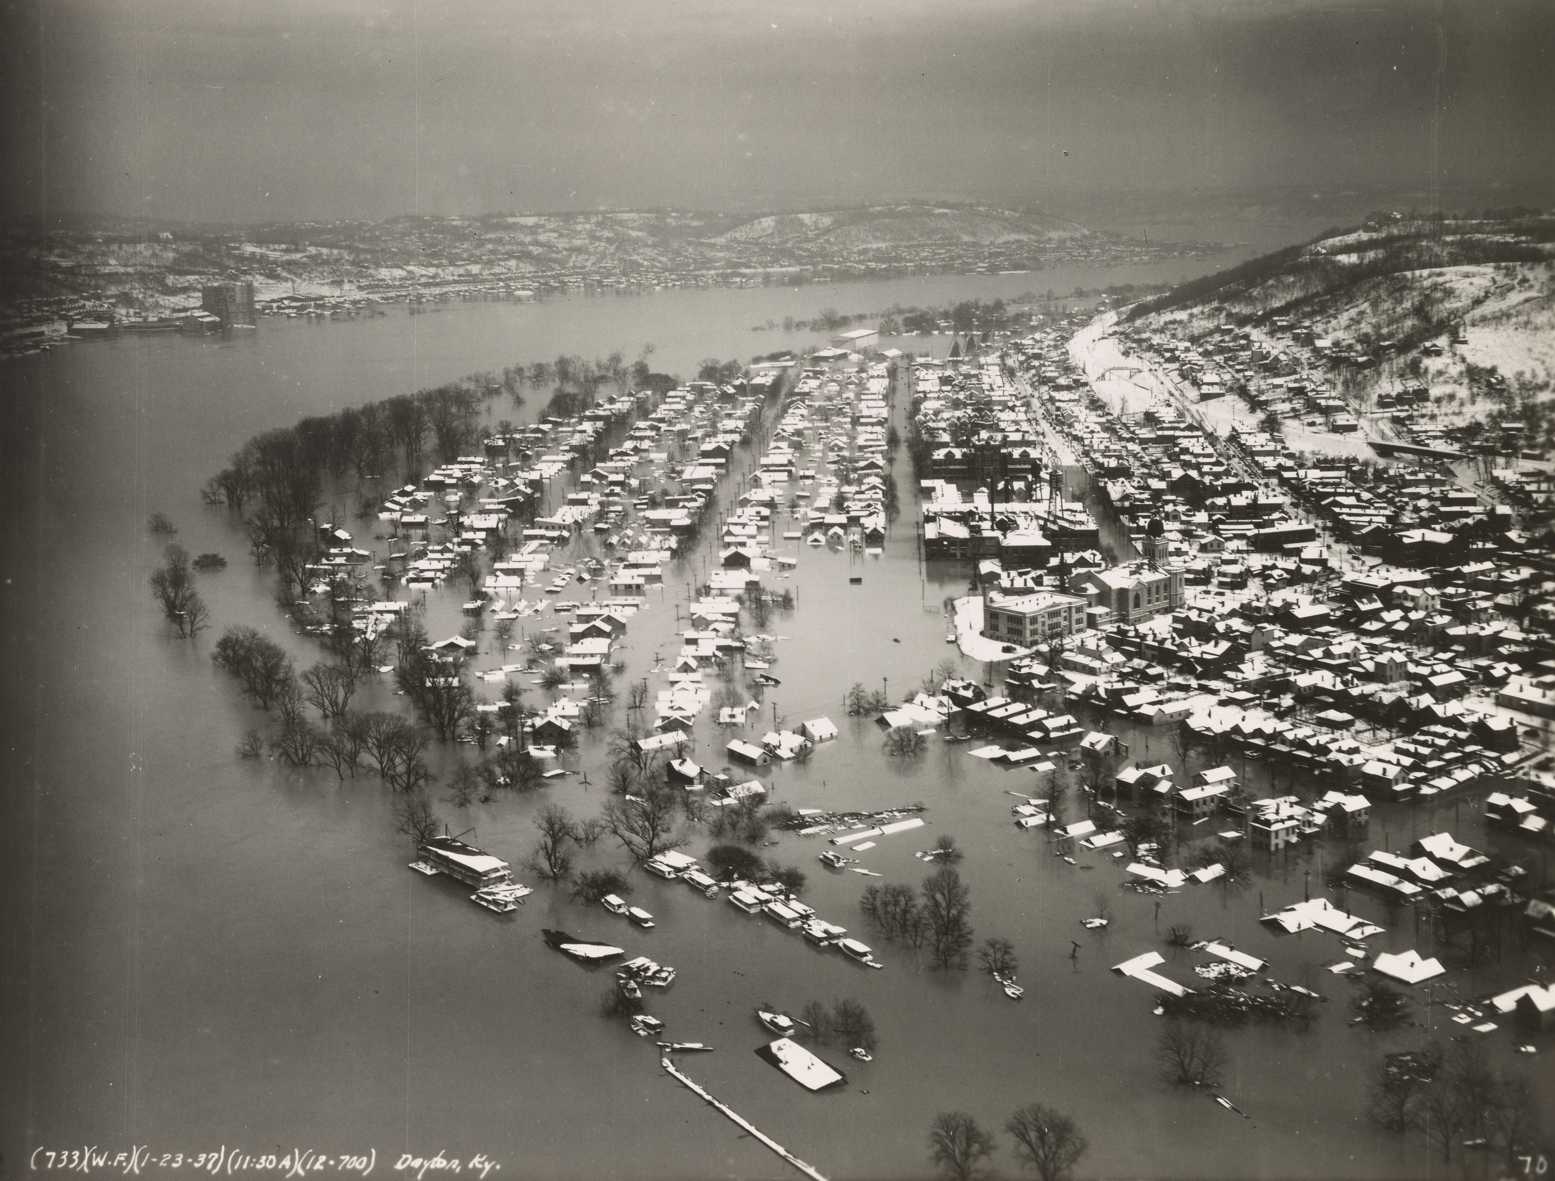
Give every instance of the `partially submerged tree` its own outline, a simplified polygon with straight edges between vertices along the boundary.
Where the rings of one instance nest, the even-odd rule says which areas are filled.
[[[575,842],[575,823],[566,808],[552,803],[542,810],[534,821],[540,838],[533,857],[534,870],[541,876],[552,881],[561,881],[570,876],[572,867],[572,848]]]
[[[234,626],[227,629],[217,642],[213,655],[214,663],[239,679],[245,695],[258,707],[269,710],[292,679],[292,663],[283,648],[251,627]]]
[[[1022,1164],[1035,1171],[1043,1181],[1063,1181],[1087,1149],[1088,1142],[1072,1118],[1058,1110],[1039,1103],[1034,1103],[1016,1110],[1004,1126],[1015,1142],[1015,1154]]]
[[[152,572],[149,581],[155,598],[162,609],[165,619],[176,628],[181,637],[192,638],[208,625],[208,610],[195,588],[195,580],[187,552],[178,544],[170,544],[165,548],[163,564]]]
[[[396,682],[441,741],[448,742],[457,736],[461,728],[474,715],[474,697],[467,680],[463,660],[439,658],[424,647],[416,647],[404,653],[396,668]]]
[[[676,830],[677,792],[662,782],[638,786],[640,794],[612,799],[605,806],[604,818],[610,832],[630,855],[638,862],[647,861],[680,843]]]
[[[357,676],[354,670],[342,664],[316,663],[302,674],[302,688],[307,701],[317,710],[327,723],[347,713],[357,686]]]
[[[928,931],[928,941],[933,963],[939,968],[964,968],[973,938],[973,930],[970,920],[970,892],[955,869],[947,866],[925,879],[922,889],[922,908]]]
[[[830,1038],[832,1032],[830,1011],[821,1001],[811,1000],[805,1004],[799,1015],[798,1020],[803,1028],[802,1036],[812,1040],[824,1042]]]
[[[1404,1022],[1409,1013],[1409,1005],[1405,996],[1384,982],[1368,979],[1362,982],[1362,991],[1352,998],[1352,1009],[1358,1019],[1369,1028],[1375,1030],[1385,1030],[1395,1028]]]
[[[896,758],[912,758],[921,754],[925,748],[926,740],[915,728],[909,725],[903,725],[890,728],[883,740],[884,749],[889,756]]]
[[[955,1111],[939,1113],[932,1123],[928,1138],[930,1159],[951,1181],[972,1181],[984,1174],[987,1160],[993,1155],[995,1143],[993,1137],[966,1112]]]
[[[990,937],[984,941],[978,952],[978,961],[980,970],[992,976],[1011,977],[1017,972],[1018,964],[1013,945],[1009,940],[999,937]]]
[[[954,837],[949,834],[942,834],[936,841],[930,850],[939,864],[953,864],[962,860],[963,854]]]
[[[1373,1123],[1390,1132],[1401,1133],[1414,1125],[1419,1098],[1441,1069],[1443,1055],[1439,1044],[1431,1043],[1420,1050],[1386,1054],[1377,1065],[1368,1088],[1368,1114]]]
[[[725,843],[711,846],[704,857],[713,876],[719,880],[752,879],[762,876],[764,871],[764,863],[758,855],[743,846]]]
[[[631,892],[631,886],[625,877],[618,871],[607,869],[583,872],[575,879],[572,894],[574,898],[586,904],[595,904],[607,895],[612,894],[624,895]]]
[[[1155,1059],[1163,1081],[1173,1084],[1211,1087],[1219,1084],[1227,1063],[1227,1055],[1223,1039],[1213,1027],[1205,1024],[1173,1017],[1166,1020],[1157,1039]]]
[[[419,792],[410,795],[398,805],[395,811],[397,831],[408,837],[418,846],[438,834],[442,824],[425,795]]]
[[[860,1048],[871,1052],[879,1045],[874,1020],[866,1008],[860,1003],[850,998],[837,1000],[832,1009],[830,1019],[831,1030],[839,1040],[851,1048]]]

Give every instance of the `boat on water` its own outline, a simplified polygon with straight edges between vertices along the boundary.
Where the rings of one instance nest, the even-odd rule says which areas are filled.
[[[884,967],[873,957],[872,948],[858,940],[850,938],[840,938],[833,944],[849,959],[869,967],[876,968]]]
[[[846,935],[846,928],[818,919],[812,918],[805,921],[801,927],[803,937],[808,941],[818,946],[825,947]]]
[[[832,850],[825,850],[818,855],[818,860],[827,867],[840,870],[846,868],[848,862],[847,858]]]
[[[689,870],[681,875],[681,880],[701,892],[708,898],[716,897],[720,891],[718,884],[711,876],[700,870]]]
[[[654,919],[651,913],[640,907],[633,906],[626,909],[626,915],[633,924],[643,929],[652,929],[655,925]]]
[[[616,974],[618,981],[630,980],[642,985],[664,989],[674,982],[677,976],[677,970],[671,966],[661,965],[645,956],[637,956],[621,965]]]
[[[665,1029],[664,1023],[661,1019],[645,1014],[640,1014],[632,1017],[629,1022],[631,1029],[641,1037],[660,1037]]]
[[[955,644],[957,641],[957,637],[955,631],[950,631],[945,634],[944,642],[948,644]]]
[[[616,894],[607,894],[601,900],[602,907],[613,914],[622,915],[626,914],[628,910],[628,904]]]
[[[477,848],[450,836],[434,836],[422,842],[418,850],[418,859],[411,867],[428,876],[437,873],[449,876],[462,883],[481,889],[510,881],[511,873],[508,863]]]
[[[547,945],[578,961],[586,963],[599,963],[624,955],[624,950],[616,946],[576,937],[566,932],[554,929],[542,929],[542,936]]]
[[[1018,1000],[1024,996],[1024,988],[1017,983],[1013,977],[1007,977],[995,974],[994,979],[1001,987],[1008,998]]]
[[[777,925],[786,929],[795,929],[799,927],[803,919],[799,913],[786,903],[778,900],[773,900],[765,905],[763,912],[768,919]]]
[[[484,887],[469,896],[472,902],[496,913],[511,913],[517,910],[523,898],[532,893],[532,889],[512,882],[508,882]]]
[[[862,1047],[853,1047],[849,1052],[852,1057],[862,1062],[872,1062],[873,1058],[871,1052]]]
[[[783,1037],[755,1050],[758,1055],[781,1070],[800,1085],[813,1092],[845,1084],[847,1080],[843,1073],[789,1038]]]
[[[781,1012],[758,1009],[755,1014],[763,1026],[772,1032],[786,1038],[792,1036],[796,1031],[797,1027],[795,1021],[787,1015]]]
[[[715,1048],[702,1042],[657,1042],[658,1047],[667,1053],[676,1052],[710,1052]]]

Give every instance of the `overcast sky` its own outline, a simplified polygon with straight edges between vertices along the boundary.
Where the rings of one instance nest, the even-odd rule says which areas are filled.
[[[933,0],[2,0],[4,11],[6,213],[98,212],[213,221],[288,220],[612,206],[758,207],[951,195],[1021,202],[1097,190],[1369,185],[1421,188],[1502,182],[1548,193],[1555,180],[1555,0]]]

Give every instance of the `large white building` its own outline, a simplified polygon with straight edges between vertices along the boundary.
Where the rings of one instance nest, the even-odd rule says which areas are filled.
[[[1080,596],[1044,590],[1017,596],[1004,595],[994,592],[985,597],[983,634],[991,639],[1024,647],[1047,641],[1056,636],[1068,636],[1084,628],[1088,600]]]

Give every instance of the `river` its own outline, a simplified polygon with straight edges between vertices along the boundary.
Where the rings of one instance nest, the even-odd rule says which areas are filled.
[[[773,617],[782,683],[763,699],[763,720],[833,716],[844,733],[806,762],[770,774],[777,799],[798,805],[869,807],[923,801],[928,829],[885,839],[866,861],[886,879],[917,884],[928,870],[912,853],[949,831],[963,848],[978,934],[1014,940],[1027,999],[1012,1004],[982,975],[933,972],[904,950],[872,939],[888,968],[870,973],[683,887],[636,873],[634,899],[659,918],[649,934],[542,885],[512,921],[485,915],[448,884],[406,872],[410,851],[379,783],[237,760],[233,745],[258,719],[208,657],[223,626],[254,622],[310,663],[315,652],[286,628],[228,519],[199,505],[198,486],[252,433],[315,413],[520,361],[655,346],[654,367],[686,373],[700,360],[816,343],[816,335],[750,330],[782,317],[1184,276],[1214,265],[1202,260],[1123,270],[1067,268],[1028,274],[458,305],[436,312],[320,324],[269,321],[229,340],[143,337],[80,345],[11,363],[3,373],[14,427],[6,432],[5,893],[0,1174],[16,1176],[35,1147],[148,1145],[155,1151],[377,1150],[380,1177],[400,1153],[489,1154],[519,1177],[781,1177],[787,1167],[660,1073],[653,1048],[597,1013],[609,976],[591,975],[542,946],[541,926],[609,938],[679,968],[679,981],[652,1004],[673,1037],[716,1045],[683,1068],[769,1134],[834,1178],[928,1176],[925,1135],[935,1112],[962,1108],[996,1129],[1016,1106],[1039,1099],[1070,1111],[1090,1138],[1086,1175],[1380,1177],[1440,1171],[1423,1144],[1376,1134],[1361,1115],[1365,1068],[1383,1048],[1411,1041],[1359,1033],[1347,1026],[1349,986],[1319,969],[1342,953],[1326,935],[1275,941],[1255,916],[1321,886],[1321,873],[1297,857],[1271,864],[1243,891],[1201,888],[1154,903],[1119,889],[1120,865],[1094,854],[1072,867],[1009,822],[1009,791],[1030,782],[934,740],[916,763],[890,765],[872,725],[843,717],[840,696],[851,680],[903,690],[946,656],[940,602],[966,586],[962,569],[919,569],[905,456],[896,465],[904,510],[878,559],[800,549],[794,613]],[[1107,967],[1153,947],[1177,921],[1230,940],[1334,998],[1310,1033],[1238,1029],[1226,1089],[1250,1121],[1155,1081],[1153,996]],[[882,1048],[842,1092],[809,1096],[758,1060],[753,1006],[855,996],[874,1012]],[[202,580],[214,627],[195,644],[168,638],[145,585],[161,546],[143,527],[152,510],[169,514],[186,549],[226,553],[230,568]],[[603,735],[581,750],[596,787],[572,776],[530,797],[440,813],[517,867],[534,843],[532,815],[548,798],[586,815],[600,806]],[[815,842],[785,835],[769,854],[805,870],[809,903],[868,938],[856,905],[867,879],[820,868]],[[624,684],[671,650],[690,561],[629,625]],[[1447,804],[1374,821],[1395,847],[1443,826],[1482,843],[1476,808]],[[434,596],[428,624],[435,639],[456,627],[458,590]],[[1078,927],[1105,896],[1114,922],[1100,938]],[[1473,972],[1473,990],[1516,973],[1507,962]],[[707,761],[723,762],[705,721],[697,731]],[[1416,933],[1397,928],[1381,945],[1411,947]],[[604,841],[585,860],[620,864]],[[1184,952],[1166,970],[1191,979]],[[363,704],[393,702],[382,685]]]

